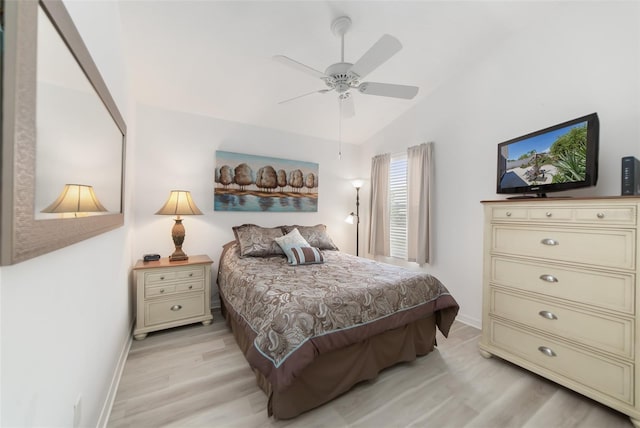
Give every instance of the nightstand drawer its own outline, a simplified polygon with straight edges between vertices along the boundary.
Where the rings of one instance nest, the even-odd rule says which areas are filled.
[[[191,278],[195,279],[204,277],[204,266],[194,266],[196,267],[191,267],[164,269],[158,269],[151,272],[145,272],[145,285],[157,285],[161,283],[169,282],[175,280],[182,280]]]
[[[561,341],[530,333],[497,321],[493,319],[490,324],[490,340],[493,345],[521,358],[540,368],[557,374],[572,384],[576,382],[596,392],[605,394],[623,402],[633,405],[634,366],[630,363],[626,363],[612,359],[607,359],[575,347]]]
[[[631,319],[600,315],[561,306],[541,300],[532,299],[522,295],[508,293],[496,288],[491,288],[490,314],[504,318],[589,346],[627,358],[633,358],[633,324]]]
[[[528,257],[536,257],[556,261],[564,261],[616,268],[622,268],[631,269],[635,268],[635,231],[630,229],[592,229],[582,228],[522,227],[502,225],[494,225],[492,229],[492,252]]]
[[[145,298],[160,296],[175,293],[177,287],[173,284],[162,285],[164,286],[150,287],[145,287]]]
[[[525,291],[538,293],[557,298],[614,311],[619,311],[630,315],[634,314],[635,288],[635,275],[630,273],[592,270],[581,268],[573,268],[551,263],[540,263],[500,257],[491,257],[490,282],[494,284]]]
[[[145,314],[147,318],[145,322],[147,326],[156,324],[165,323],[198,316],[203,316],[205,313],[205,301],[203,293],[195,296],[165,300],[147,302]]]
[[[192,281],[181,283],[176,285],[176,292],[186,292],[202,290],[204,287],[204,283],[201,279],[200,281]]]

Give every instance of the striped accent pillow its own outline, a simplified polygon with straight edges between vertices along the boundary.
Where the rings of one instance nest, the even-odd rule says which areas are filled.
[[[299,265],[310,264],[323,263],[324,259],[322,254],[317,247],[310,247],[294,246],[290,248],[291,256],[289,257],[289,261],[291,265]]]

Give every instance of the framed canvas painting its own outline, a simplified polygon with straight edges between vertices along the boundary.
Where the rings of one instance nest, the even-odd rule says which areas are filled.
[[[214,211],[221,211],[306,212],[317,212],[318,190],[318,164],[316,163],[236,153],[224,151],[216,151],[214,198]]]

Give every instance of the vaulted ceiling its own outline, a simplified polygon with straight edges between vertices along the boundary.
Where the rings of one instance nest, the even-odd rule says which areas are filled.
[[[541,19],[554,7],[548,2],[444,1],[187,1],[181,0],[147,1],[127,0],[120,3],[126,51],[133,78],[132,88],[139,102],[155,106],[332,140],[338,140],[338,101],[335,93],[313,94],[285,104],[277,104],[283,100],[326,87],[320,79],[298,71],[273,60],[274,55],[284,55],[321,71],[340,60],[340,39],[331,32],[331,23],[337,17],[346,15],[352,19],[352,26],[345,36],[345,62],[355,62],[384,34],[389,33],[399,39],[404,48],[363,79],[369,81],[420,86],[420,91],[414,99],[408,100],[354,93],[355,117],[343,120],[342,141],[356,143],[363,142],[433,92],[444,82],[457,76],[470,64],[486,55],[506,38]]]

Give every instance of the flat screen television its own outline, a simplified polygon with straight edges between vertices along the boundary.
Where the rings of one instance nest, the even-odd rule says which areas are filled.
[[[524,194],[520,197],[546,197],[546,193],[592,186],[596,186],[598,170],[599,124],[597,113],[592,114],[565,122],[498,144],[497,185],[497,194]]]

